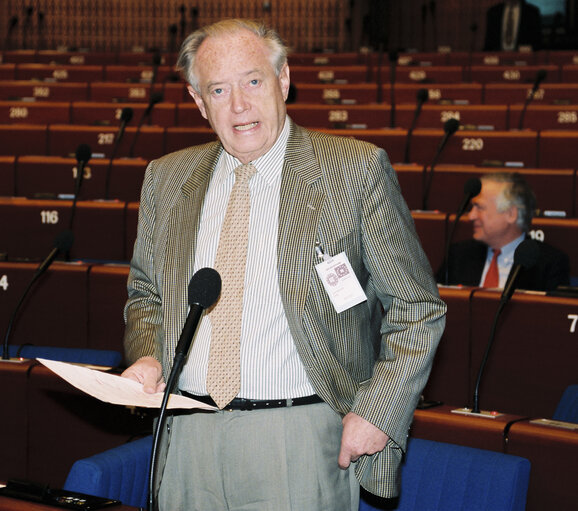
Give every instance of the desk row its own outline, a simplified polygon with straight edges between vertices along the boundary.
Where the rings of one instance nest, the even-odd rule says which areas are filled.
[[[458,130],[448,141],[437,163],[462,164],[481,166],[503,166],[519,168],[576,168],[576,159],[574,148],[578,139],[578,130],[545,130],[539,133],[531,130],[515,131],[484,131]],[[7,124],[0,125],[0,156],[42,155],[66,157],[73,156],[79,144],[88,144],[92,149],[94,156],[109,158],[113,156],[118,128],[111,126]],[[215,133],[209,127],[174,127],[142,126],[141,129],[128,127],[115,153],[115,157],[135,156],[150,160],[170,152],[215,140]],[[370,142],[386,150],[392,162],[404,162],[408,131],[400,128],[390,129],[318,129],[327,133],[356,138]],[[445,131],[439,129],[416,129],[412,134],[408,161],[420,164],[431,164]]]
[[[378,67],[371,65],[329,65],[320,67],[316,65],[291,65],[291,78],[296,83],[388,83],[394,74],[396,82],[425,84],[432,83],[472,82],[483,83],[533,83],[538,73],[545,72],[544,82],[555,83],[576,82],[578,78],[578,64],[557,65],[553,64],[531,65],[512,65],[397,66],[393,68],[388,65]],[[160,66],[156,68],[152,66],[110,65],[78,65],[15,63],[0,64],[0,80],[11,80],[65,81],[148,83],[155,82],[177,82],[183,80],[172,66]]]
[[[416,123],[415,118],[416,106],[408,104],[399,105],[394,108],[389,105],[356,105],[290,104],[287,108],[289,115],[300,125],[312,128],[339,129],[380,129],[392,126],[409,130],[415,122],[415,128],[442,128],[447,119],[455,119],[470,130],[486,131],[518,129],[525,128],[536,130],[578,130],[578,105],[531,105],[525,109],[522,105],[423,105]],[[152,110],[145,103],[75,102],[60,102],[50,101],[26,103],[21,101],[0,101],[0,124],[65,124],[103,126],[118,126],[123,122],[134,126],[140,122],[161,127],[205,127],[209,124],[202,116],[194,103],[158,103]],[[126,112],[132,112],[132,117],[127,121]]]
[[[551,64],[559,65],[578,64],[578,52],[573,50],[511,51],[489,52],[477,51],[473,52],[455,51],[448,48],[438,52],[399,52],[397,60],[399,66],[464,65],[528,65]],[[21,50],[5,50],[0,53],[0,63],[30,63],[76,65],[130,65],[151,66],[156,61],[161,65],[174,65],[177,60],[177,52],[171,52],[119,51],[115,52],[91,51],[74,51],[19,49]],[[314,65],[318,66],[337,65],[362,65],[366,64],[377,65],[380,59],[384,58],[379,52],[362,49],[356,52],[296,52],[289,55],[290,65]]]
[[[486,84],[453,82],[449,83],[423,84],[397,83],[392,90],[389,84],[379,86],[373,83],[347,84],[329,84],[294,82],[295,103],[338,104],[390,104],[394,99],[396,104],[415,104],[418,91],[425,88],[428,92],[429,102],[444,105],[514,104],[524,103],[533,88],[529,83],[490,83]],[[176,103],[190,103],[191,99],[183,83],[145,84],[109,82],[41,82],[30,80],[0,80],[0,100],[53,101],[88,101],[121,103],[128,102],[150,102],[152,93],[161,94],[165,101]],[[577,80],[569,83],[543,83],[534,93],[533,102],[539,104],[548,104],[561,105],[578,103],[578,85]]]
[[[394,163],[404,197],[411,210],[437,210],[445,212],[453,212],[457,210],[462,198],[464,186],[469,179],[493,172],[518,172],[526,178],[536,195],[539,214],[573,217],[578,216],[578,192],[575,169],[538,169],[503,167],[478,167],[471,165],[454,165],[440,164],[435,168],[428,196],[424,202],[423,165]],[[74,193],[77,171],[77,159],[55,156],[0,156],[0,197],[25,197],[31,199],[67,197]],[[112,162],[106,158],[93,158],[85,168],[83,181],[79,196],[81,200],[113,199],[128,202],[138,201],[147,161],[141,158],[115,158]]]
[[[81,201],[77,203],[72,228],[76,237],[68,255],[73,259],[112,261],[128,261],[131,257],[136,233],[138,217],[138,202],[127,203],[119,201]],[[0,198],[0,218],[6,219],[0,242],[0,251],[6,259],[13,261],[29,260],[34,261],[42,260],[50,250],[58,234],[70,226],[72,200],[30,200],[19,198]],[[534,218],[531,235],[569,253],[571,276],[578,277],[578,245],[572,241],[578,237],[578,219],[550,218]],[[414,212],[413,216],[421,242],[433,268],[438,270],[443,260],[448,221],[454,220],[445,213],[427,212]],[[454,241],[471,237],[470,223],[463,217],[454,232]]]

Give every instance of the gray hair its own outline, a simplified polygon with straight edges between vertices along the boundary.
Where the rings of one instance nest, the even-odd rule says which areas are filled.
[[[517,208],[518,213],[517,218],[517,226],[524,232],[529,232],[536,207],[536,200],[535,195],[525,179],[518,173],[499,172],[482,175],[481,182],[488,181],[507,184],[497,199],[497,207],[498,211],[503,212],[513,206]]]
[[[249,31],[261,38],[270,51],[271,63],[278,77],[287,60],[288,48],[277,32],[261,23],[246,19],[226,19],[201,28],[190,34],[184,41],[181,47],[176,67],[186,81],[192,86],[195,91],[200,92],[198,78],[195,73],[195,62],[198,51],[203,41],[210,37],[216,37],[238,33],[244,30]]]

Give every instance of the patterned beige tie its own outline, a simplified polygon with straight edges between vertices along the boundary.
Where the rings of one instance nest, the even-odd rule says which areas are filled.
[[[215,268],[220,274],[222,281],[222,287],[220,299],[210,315],[212,331],[207,378],[207,390],[214,401],[221,409],[233,400],[240,388],[240,343],[245,272],[248,241],[250,206],[249,180],[257,170],[252,164],[246,164],[235,168],[236,179],[229,200],[216,255]]]

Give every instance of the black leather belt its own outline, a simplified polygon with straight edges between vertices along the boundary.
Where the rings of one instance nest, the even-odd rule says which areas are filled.
[[[254,400],[242,398],[235,398],[227,405],[222,409],[229,411],[238,410],[245,411],[286,407],[305,405],[319,403],[323,401],[318,395],[310,395],[310,396],[288,399],[266,400]],[[197,396],[181,390],[181,394],[190,398],[212,406],[217,406],[210,396]]]

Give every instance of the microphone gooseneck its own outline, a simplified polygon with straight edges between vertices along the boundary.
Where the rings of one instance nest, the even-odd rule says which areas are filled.
[[[533,100],[536,93],[541,83],[547,76],[547,71],[543,69],[537,70],[537,72],[532,88],[529,92],[525,100],[520,116],[518,126],[518,130],[522,130],[526,111],[529,105]]]
[[[70,250],[74,240],[74,236],[71,230],[64,230],[56,236],[54,243],[54,247],[45,259],[41,263],[36,270],[32,278],[25,289],[18,302],[10,318],[4,340],[2,358],[4,360],[9,360],[9,341],[14,322],[23,303],[33,285],[46,271],[59,254],[66,253]]]
[[[74,218],[75,216],[77,203],[84,177],[84,173],[85,167],[92,155],[92,151],[89,145],[85,144],[80,144],[77,148],[76,152],[77,168],[77,176],[76,174],[73,202],[71,209],[69,224],[69,229],[72,230]]]
[[[435,166],[450,137],[457,131],[460,125],[459,121],[453,117],[444,122],[444,134],[438,146],[430,167],[428,176],[428,167],[426,163],[422,170],[422,184],[423,188],[422,205],[423,210],[428,210],[428,200]]]
[[[479,178],[471,178],[464,184],[464,194],[461,202],[457,209],[455,218],[448,236],[446,242],[444,253],[445,254],[444,261],[444,284],[448,285],[449,283],[450,249],[454,234],[459,220],[465,211],[471,200],[471,199],[479,194],[481,190],[481,182]]]
[[[156,511],[155,478],[157,453],[160,437],[164,428],[164,423],[166,419],[166,409],[169,397],[177,381],[180,374],[201,318],[204,311],[212,306],[217,300],[221,291],[221,278],[218,272],[211,268],[202,268],[195,273],[191,279],[188,288],[188,294],[189,312],[176,347],[172,368],[166,384],[157,422],[155,427],[149,473],[149,490],[147,504],[147,511]]]
[[[490,335],[482,361],[480,365],[474,390],[472,413],[480,413],[479,398],[479,390],[482,377],[494,340],[499,316],[515,290],[516,281],[522,268],[527,269],[532,267],[536,264],[539,257],[539,248],[537,242],[530,239],[526,239],[517,247],[514,256],[513,266],[501,296],[497,310],[492,323]]]
[[[131,144],[129,151],[129,157],[134,157],[134,149],[141,130],[142,126],[147,118],[150,118],[154,106],[163,100],[163,94],[159,92],[152,93],[148,104],[141,117],[137,126],[136,131]]]
[[[398,51],[394,50],[389,52],[390,70],[390,102],[391,106],[390,113],[390,127],[394,129],[396,122],[396,108],[395,91],[396,73],[396,69],[398,58]]]
[[[110,177],[114,158],[115,158],[122,139],[124,135],[127,124],[133,119],[133,109],[129,107],[122,108],[120,119],[120,125],[116,136],[111,155],[109,159],[109,163],[107,167],[105,179],[105,190],[104,197],[107,201],[109,199],[110,185]]]
[[[429,99],[429,93],[427,89],[422,88],[417,91],[416,96],[416,107],[411,125],[409,129],[406,137],[406,141],[404,155],[404,163],[409,163],[410,143],[413,131],[416,125],[424,103]]]

